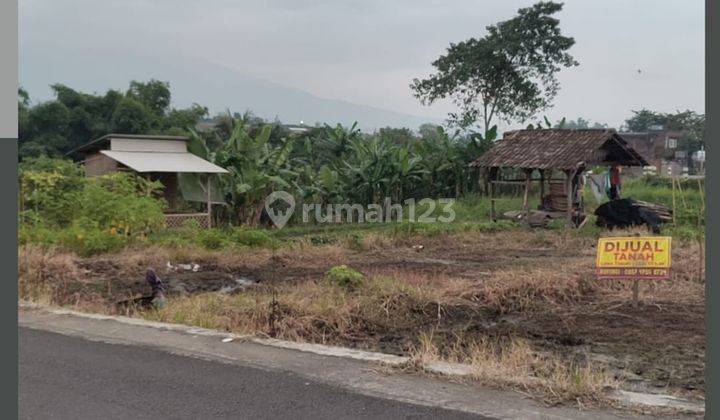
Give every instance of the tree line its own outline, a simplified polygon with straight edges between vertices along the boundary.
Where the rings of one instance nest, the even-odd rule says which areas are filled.
[[[293,131],[279,121],[266,121],[247,111],[244,115],[227,113],[215,116],[209,128],[198,130],[198,123],[209,116],[206,108],[196,104],[184,109],[172,108],[169,83],[152,80],[146,82],[132,81],[127,91],[108,90],[105,94],[86,94],[63,85],[53,85],[56,99],[30,106],[26,91],[19,91],[20,160],[36,156],[63,157],[66,152],[110,132],[134,134],[172,134],[189,136],[191,152],[230,170],[230,175],[219,177],[215,183],[222,191],[227,206],[223,217],[237,224],[259,224],[263,200],[272,190],[282,189],[292,193],[298,200],[316,203],[337,203],[382,204],[386,196],[397,202],[410,198],[457,198],[480,191],[479,174],[467,165],[490,148],[497,136],[496,125],[483,133],[426,124],[415,131],[405,128],[382,128],[373,133],[363,133],[355,125],[348,127],[327,124],[310,127],[301,132]],[[704,130],[704,115],[688,111],[667,114],[644,109],[634,112],[623,128],[632,131],[646,131],[658,125],[684,132],[682,140],[695,150],[701,147]],[[538,128],[603,128],[608,126],[579,118],[575,120],[538,123]],[[197,180],[185,175],[180,181],[197,185]]]
[[[226,218],[237,223],[258,224],[262,214],[262,200],[271,190],[284,189],[300,199],[320,203],[380,204],[386,196],[398,201],[415,197],[459,197],[479,191],[478,172],[467,167],[469,163],[490,148],[498,136],[496,120],[517,124],[531,122],[526,128],[607,128],[607,125],[580,118],[568,121],[564,118],[553,124],[547,118],[537,122],[537,115],[549,108],[560,87],[556,75],[562,68],[579,65],[569,51],[576,41],[562,33],[556,14],[563,8],[561,3],[541,2],[521,10],[513,18],[488,26],[486,35],[450,45],[445,53],[432,63],[435,72],[426,78],[413,80],[410,87],[421,102],[429,104],[441,99],[452,99],[459,111],[450,114],[446,127],[427,124],[414,131],[404,128],[383,128],[373,133],[363,133],[355,125],[348,127],[325,124],[293,132],[279,121],[266,121],[251,114],[225,114],[214,116],[211,127],[199,130],[198,123],[208,118],[208,109],[198,104],[185,108],[173,108],[169,83],[157,80],[132,81],[124,92],[112,89],[102,94],[83,93],[61,84],[51,86],[56,99],[32,105],[26,91],[19,89],[19,156],[21,160],[39,156],[61,157],[69,151],[91,140],[112,132],[127,134],[172,134],[189,136],[191,152],[230,170],[230,175],[217,177],[215,182],[228,204]],[[683,132],[680,146],[691,152],[703,148],[704,116],[688,110],[669,114],[644,109],[633,113],[623,127],[631,131],[646,131],[658,125]],[[181,183],[198,185],[197,178],[181,176]]]

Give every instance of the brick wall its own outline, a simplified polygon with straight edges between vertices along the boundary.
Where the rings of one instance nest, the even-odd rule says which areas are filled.
[[[84,163],[85,172],[86,176],[98,176],[117,171],[118,169],[118,165],[116,161],[98,152],[96,152],[87,156],[83,163]]]

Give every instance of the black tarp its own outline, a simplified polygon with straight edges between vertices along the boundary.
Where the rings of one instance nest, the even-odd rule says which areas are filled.
[[[595,211],[597,218],[597,225],[606,228],[622,228],[634,226],[646,225],[651,228],[654,233],[659,233],[661,226],[667,220],[667,216],[672,212],[665,206],[637,201],[631,198],[622,199],[612,200],[599,206]]]

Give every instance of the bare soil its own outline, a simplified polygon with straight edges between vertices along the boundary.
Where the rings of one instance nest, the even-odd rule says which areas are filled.
[[[468,282],[466,301],[477,302],[477,307],[439,313],[437,321],[429,317],[428,324],[449,337],[460,331],[467,336],[518,336],[528,339],[539,349],[559,350],[569,357],[589,358],[609,365],[630,388],[655,389],[698,396],[704,394],[705,310],[704,283],[698,279],[696,245],[676,243],[673,255],[674,269],[672,280],[644,282],[641,288],[641,301],[636,307],[632,302],[629,282],[598,280],[594,277],[594,239],[530,233],[478,234],[401,241],[383,246],[371,246],[364,250],[354,250],[336,245],[315,247],[307,246],[280,250],[275,254],[267,250],[251,250],[198,256],[193,262],[199,264],[199,270],[167,270],[166,263],[171,257],[159,250],[127,251],[122,255],[108,255],[77,260],[79,278],[67,287],[76,300],[95,298],[110,303],[150,293],[143,276],[145,269],[152,265],[166,284],[168,296],[209,292],[240,292],[248,282],[262,285],[318,280],[333,265],[346,264],[372,276],[420,276],[440,283],[449,279],[461,279]],[[500,284],[506,279],[521,278],[571,279],[572,296],[559,293],[555,299],[513,303],[513,293],[507,295],[507,306],[484,305],[475,287],[494,281]],[[365,336],[338,339],[342,344],[375,349],[398,354],[408,352],[418,331],[371,331]],[[520,281],[516,295],[531,294],[530,287]],[[413,245],[423,245],[419,251]],[[186,260],[171,263],[190,263]]]

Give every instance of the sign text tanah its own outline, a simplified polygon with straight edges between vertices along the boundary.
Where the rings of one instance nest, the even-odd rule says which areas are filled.
[[[671,237],[609,237],[599,239],[597,251],[597,273],[599,278],[654,279],[669,278],[671,263]]]

